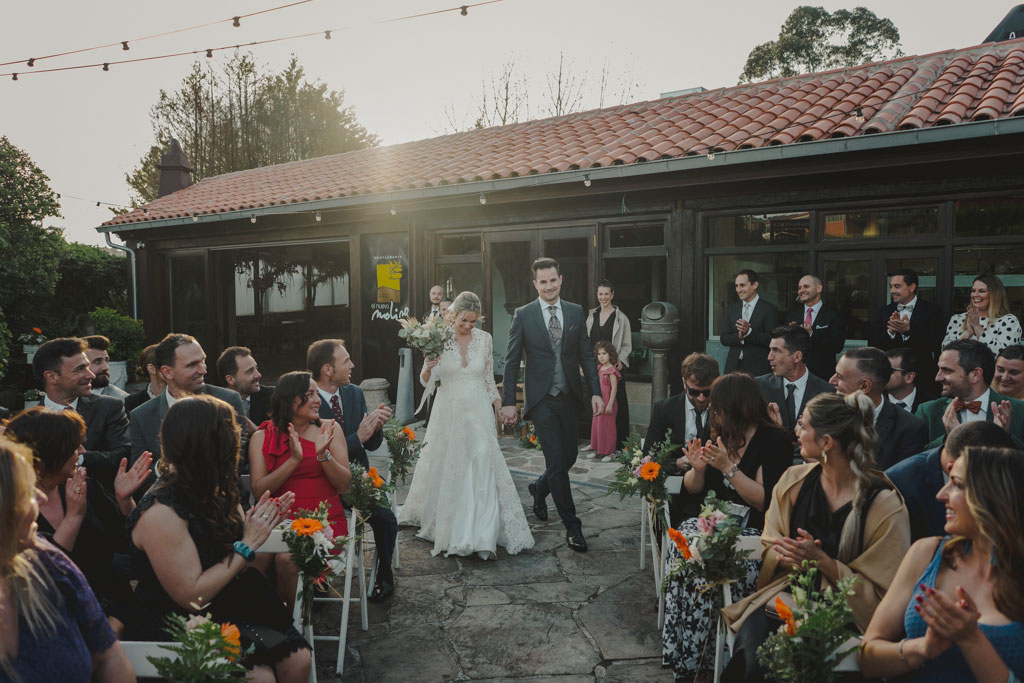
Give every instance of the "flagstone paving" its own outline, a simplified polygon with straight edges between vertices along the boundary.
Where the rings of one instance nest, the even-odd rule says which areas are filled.
[[[643,572],[639,567],[639,505],[635,499],[623,501],[605,491],[617,465],[581,459],[572,470],[573,493],[590,550],[582,555],[567,548],[563,529],[551,504],[549,521],[543,524],[533,516],[527,485],[544,467],[541,451],[522,449],[515,438],[500,441],[536,539],[536,547],[511,557],[499,549],[497,561],[429,555],[433,544],[415,537],[415,527],[402,527],[399,532],[400,568],[396,570],[396,596],[382,605],[369,604],[369,630],[361,631],[358,609],[351,609],[344,675],[335,675],[336,645],[325,641],[317,647],[318,680],[375,683],[479,680],[493,683],[519,681],[535,683],[648,682],[673,680],[669,670],[661,668],[656,596],[649,555]],[[316,632],[336,635],[341,607],[331,605],[314,611]],[[408,486],[398,492],[402,501]]]

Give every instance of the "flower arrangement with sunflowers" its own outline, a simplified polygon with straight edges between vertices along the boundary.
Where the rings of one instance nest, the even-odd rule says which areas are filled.
[[[251,652],[252,646],[244,654],[241,649],[239,628],[228,622],[219,624],[211,620],[209,614],[203,615],[198,614],[188,617],[178,614],[172,614],[167,617],[167,630],[175,643],[160,647],[174,653],[176,657],[146,657],[153,664],[161,678],[172,683],[197,683],[209,681],[221,681],[238,680],[245,676],[245,668],[240,662],[241,657]]]
[[[421,322],[415,316],[398,320],[401,327],[397,335],[405,341],[408,346],[420,350],[429,361],[438,358],[444,350],[445,345],[452,336],[453,332],[451,326],[444,323],[443,316],[431,316]]]
[[[385,494],[387,489],[384,481],[376,468],[372,466],[365,470],[361,465],[350,463],[351,479],[350,488],[347,493],[342,494],[342,500],[346,508],[357,510],[357,523],[362,525],[369,517],[375,508],[382,505],[389,506]]]
[[[623,450],[616,454],[615,458],[619,465],[615,478],[609,485],[609,492],[619,493],[620,500],[630,496],[639,495],[656,507],[668,497],[665,482],[675,460],[674,454],[681,446],[670,442],[667,433],[665,442],[653,445],[649,455],[643,455],[639,434],[633,429],[626,441]]]
[[[708,491],[696,522],[699,534],[693,539],[687,539],[679,530],[668,528],[667,533],[682,555],[667,569],[662,589],[672,580],[682,576],[687,583],[697,578],[701,583],[697,589],[704,591],[723,584],[736,582],[745,575],[747,554],[736,547],[736,542],[742,531],[741,519],[732,511],[728,502],[718,498],[714,491]]]
[[[300,572],[302,582],[301,593],[302,607],[301,612],[304,626],[308,624],[311,613],[314,590],[327,591],[333,577],[341,574],[341,565],[336,553],[349,540],[343,536],[335,536],[332,528],[328,522],[328,505],[322,501],[314,510],[298,510],[296,518],[286,524],[282,535],[293,560]]]
[[[757,650],[758,660],[776,680],[802,683],[832,682],[836,677],[834,670],[837,663],[855,649],[856,645],[843,649],[843,645],[855,634],[855,621],[847,600],[857,577],[849,576],[839,580],[835,588],[818,589],[819,581],[817,562],[804,560],[801,567],[795,569],[788,579],[795,606],[791,608],[778,596],[774,606],[783,623]]]
[[[393,416],[383,425],[383,433],[391,458],[389,469],[389,487],[393,490],[397,487],[399,478],[403,484],[411,472],[417,456],[422,449],[423,444],[416,441],[416,434],[410,427],[402,425],[397,418]]]

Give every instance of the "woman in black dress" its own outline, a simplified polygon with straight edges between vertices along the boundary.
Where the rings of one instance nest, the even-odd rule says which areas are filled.
[[[37,520],[38,532],[65,551],[86,577],[116,635],[122,634],[132,602],[126,558],[117,554],[126,551],[124,528],[125,518],[136,505],[131,496],[148,476],[151,458],[147,452],[129,469],[125,458],[120,464],[114,481],[115,499],[99,483],[88,477],[85,468],[77,466],[86,434],[86,426],[82,417],[74,410],[52,411],[39,406],[19,413],[8,425],[5,436],[32,449],[39,488],[46,494],[46,500],[41,501]]]
[[[138,620],[130,636],[141,640],[165,640],[166,616],[171,613],[208,612],[216,622],[230,621],[240,629],[243,653],[252,644],[255,651],[242,662],[266,678],[272,672],[277,681],[307,681],[311,666],[309,646],[292,625],[291,615],[267,578],[249,564],[294,500],[292,492],[272,500],[267,491],[246,514],[239,504],[237,468],[241,439],[231,406],[211,396],[196,396],[176,401],[166,413],[161,428],[162,453],[156,469],[161,477],[143,497],[127,524],[138,566],[142,569],[136,591]]]
[[[632,350],[631,329],[628,317],[616,306],[612,305],[614,297],[614,287],[610,281],[602,280],[597,287],[597,299],[600,305],[591,310],[586,321],[586,325],[591,346],[600,341],[608,341],[615,347],[619,360],[615,365],[620,372],[629,365],[629,356]],[[620,447],[630,432],[629,410],[624,378],[618,382],[615,399],[617,407],[616,420],[616,436]],[[582,450],[587,451],[586,458],[594,458],[595,454],[589,446]],[[610,463],[612,457],[608,456],[603,460]]]
[[[754,379],[745,373],[731,373],[719,377],[713,382],[708,415],[713,438],[703,445],[696,438],[684,449],[690,468],[684,477],[687,519],[678,528],[685,537],[692,538],[697,535],[696,517],[707,492],[713,490],[717,497],[749,509],[746,526],[741,533],[746,536],[760,536],[764,521],[764,512],[775,485],[792,461],[792,443],[787,434],[770,420],[766,403]],[[699,591],[696,580],[689,585],[678,579],[666,587],[666,609],[663,636],[663,660],[666,665],[671,665],[676,678],[692,677],[700,665],[713,663],[713,652],[708,660],[713,622],[711,593]],[[732,586],[734,600],[754,591],[760,564],[758,560],[747,561],[747,575]],[[668,548],[670,563],[679,556],[674,544]]]

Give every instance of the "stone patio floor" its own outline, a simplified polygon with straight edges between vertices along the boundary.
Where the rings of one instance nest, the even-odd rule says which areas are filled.
[[[574,498],[590,551],[581,555],[566,548],[563,525],[549,502],[550,521],[542,524],[532,513],[527,485],[544,468],[541,451],[520,448],[517,438],[500,439],[536,541],[534,548],[510,557],[499,548],[497,561],[429,555],[433,544],[415,537],[416,527],[402,527],[399,531],[400,568],[396,570],[396,593],[389,602],[369,605],[369,630],[361,631],[358,605],[350,610],[345,671],[340,677],[335,672],[337,645],[326,641],[318,644],[316,660],[319,681],[373,682],[524,681],[559,683],[672,681],[671,671],[661,668],[656,596],[649,552],[644,571],[639,570],[639,502],[635,499],[620,502],[617,495],[607,495],[605,487],[617,465],[581,458],[571,472]],[[337,634],[341,605],[316,606],[313,623],[318,634]],[[406,485],[399,490],[399,501],[404,500]]]

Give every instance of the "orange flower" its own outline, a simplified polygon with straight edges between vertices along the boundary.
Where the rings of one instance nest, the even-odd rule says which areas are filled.
[[[42,334],[42,332],[41,328],[35,327],[34,326],[31,330],[37,334]]]
[[[693,559],[693,555],[691,551],[686,537],[679,531],[670,527],[667,532],[670,538],[675,544],[684,559],[689,560]]]
[[[221,634],[225,644],[225,650],[230,661],[234,661],[236,657],[240,654],[240,632],[238,627],[228,622],[224,622],[221,626]]]
[[[291,527],[299,536],[311,535],[318,531],[322,530],[323,526],[321,522],[318,520],[310,518],[297,518],[292,522]]]
[[[781,596],[777,596],[775,604],[776,610],[780,618],[784,620],[786,624],[786,631],[787,635],[792,636],[796,634],[796,621],[792,612],[782,599]]]
[[[532,444],[536,444],[538,440],[536,436],[537,435],[531,434],[529,437],[529,442]]]
[[[415,440],[415,434],[412,429],[408,427],[404,427],[402,430],[402,434],[405,435],[408,440],[411,441]]]
[[[649,481],[653,481],[658,477],[661,467],[658,463],[652,461],[642,465],[640,475],[641,478]]]
[[[371,466],[367,471],[367,476],[372,479],[379,478],[379,472],[375,467]]]

